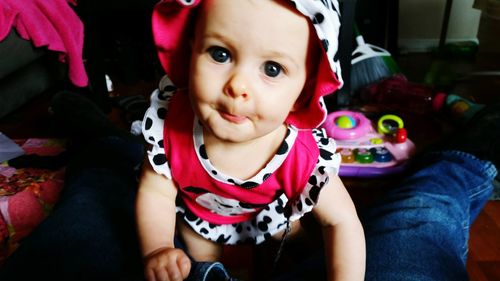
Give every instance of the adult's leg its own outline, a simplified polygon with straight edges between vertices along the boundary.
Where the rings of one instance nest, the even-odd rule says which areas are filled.
[[[107,134],[103,136],[93,136],[75,151],[76,155],[72,159],[66,172],[65,185],[59,201],[51,214],[26,238],[22,241],[21,245],[7,261],[0,271],[0,280],[36,280],[40,279],[55,280],[142,280],[142,267],[135,228],[134,209],[135,194],[137,189],[136,168],[143,158],[143,144],[120,134]],[[79,110],[89,109],[89,105],[84,101]],[[80,115],[92,114],[92,105],[89,112]],[[96,125],[96,122],[91,122],[87,125]],[[90,128],[80,128],[84,131]]]
[[[492,193],[492,181],[496,174],[496,170],[492,163],[480,160],[469,154],[456,151],[445,151],[428,155],[422,164],[427,166],[408,178],[399,186],[390,191],[384,199],[371,208],[362,216],[367,246],[367,259],[366,280],[467,280],[466,262],[469,227]]]
[[[384,199],[369,209],[362,217],[367,243],[367,263],[366,280],[467,280],[466,261],[468,247],[469,227],[477,216],[490,196],[493,189],[492,182],[497,174],[496,167],[500,165],[500,148],[495,143],[500,136],[500,105],[491,105],[478,112],[462,129],[457,131],[450,139],[420,159],[419,164],[420,169],[398,186],[389,191]]]
[[[102,153],[102,157],[93,158],[95,165],[83,166],[78,162],[78,170],[69,170],[60,200],[53,211],[26,239],[22,241],[21,245],[7,261],[0,274],[0,280],[27,280],[34,277],[51,280],[125,280],[120,277],[124,270],[140,276],[141,263],[134,221],[134,203],[137,184],[133,167],[129,160],[111,151],[121,139],[107,139],[98,141],[83,151],[86,157],[95,153]],[[80,161],[80,156],[74,161]],[[87,159],[87,164],[92,159]],[[131,149],[142,149],[137,147]]]

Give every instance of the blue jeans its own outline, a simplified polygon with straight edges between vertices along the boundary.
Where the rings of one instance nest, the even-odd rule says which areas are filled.
[[[466,261],[468,249],[469,228],[490,196],[493,190],[492,181],[498,172],[492,163],[479,160],[472,155],[456,151],[445,151],[427,154],[420,164],[422,168],[409,177],[399,186],[391,190],[383,200],[368,210],[362,217],[367,243],[367,263],[366,280],[441,280],[468,280],[466,269]]]
[[[137,186],[137,167],[144,157],[142,145],[112,137],[101,139],[79,152],[68,168],[65,187],[60,200],[53,212],[33,233],[26,238],[0,271],[0,281],[17,280],[143,280],[142,267],[135,228],[134,203]],[[496,168],[489,162],[479,160],[469,154],[453,151],[429,154],[425,156],[420,169],[399,185],[391,189],[383,199],[361,216],[365,228],[367,243],[367,280],[467,280],[465,265],[469,227],[486,202],[492,191],[492,180],[496,174]],[[314,255],[296,270],[275,280],[319,280],[315,276],[324,276],[324,257],[319,253]]]

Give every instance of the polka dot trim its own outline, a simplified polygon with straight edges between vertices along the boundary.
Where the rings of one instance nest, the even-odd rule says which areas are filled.
[[[271,174],[277,170],[286,159],[290,150],[294,143],[298,134],[298,130],[290,126],[289,127],[285,138],[277,152],[273,157],[261,171],[251,178],[247,180],[244,180],[229,176],[217,170],[212,164],[208,158],[205,149],[203,137],[203,128],[195,117],[194,123],[193,136],[194,148],[200,162],[204,168],[214,179],[227,184],[232,184],[246,188],[253,188],[263,183],[269,176]]]
[[[171,171],[165,155],[163,137],[164,120],[168,107],[170,99],[177,89],[168,77],[164,75],[159,84],[159,88],[153,91],[150,97],[151,103],[144,116],[142,124],[142,133],[147,143],[151,144],[151,149],[147,152],[148,158],[154,171],[165,176],[170,179],[171,177]]]

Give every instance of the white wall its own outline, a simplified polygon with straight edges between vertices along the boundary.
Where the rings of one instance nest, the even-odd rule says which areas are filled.
[[[438,47],[446,0],[399,0],[399,38],[398,43],[401,51],[417,52],[428,51],[431,47]],[[473,7],[474,0],[453,0],[446,42],[472,40],[477,41],[477,36],[481,12]]]

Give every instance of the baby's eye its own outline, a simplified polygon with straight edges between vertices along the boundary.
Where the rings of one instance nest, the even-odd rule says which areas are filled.
[[[281,65],[275,62],[269,61],[264,64],[264,74],[270,77],[277,77],[281,73],[283,69]]]
[[[213,59],[217,62],[222,63],[224,63],[230,60],[231,58],[229,51],[226,49],[221,47],[213,46],[215,47],[210,47],[208,50],[208,52],[212,58]]]

